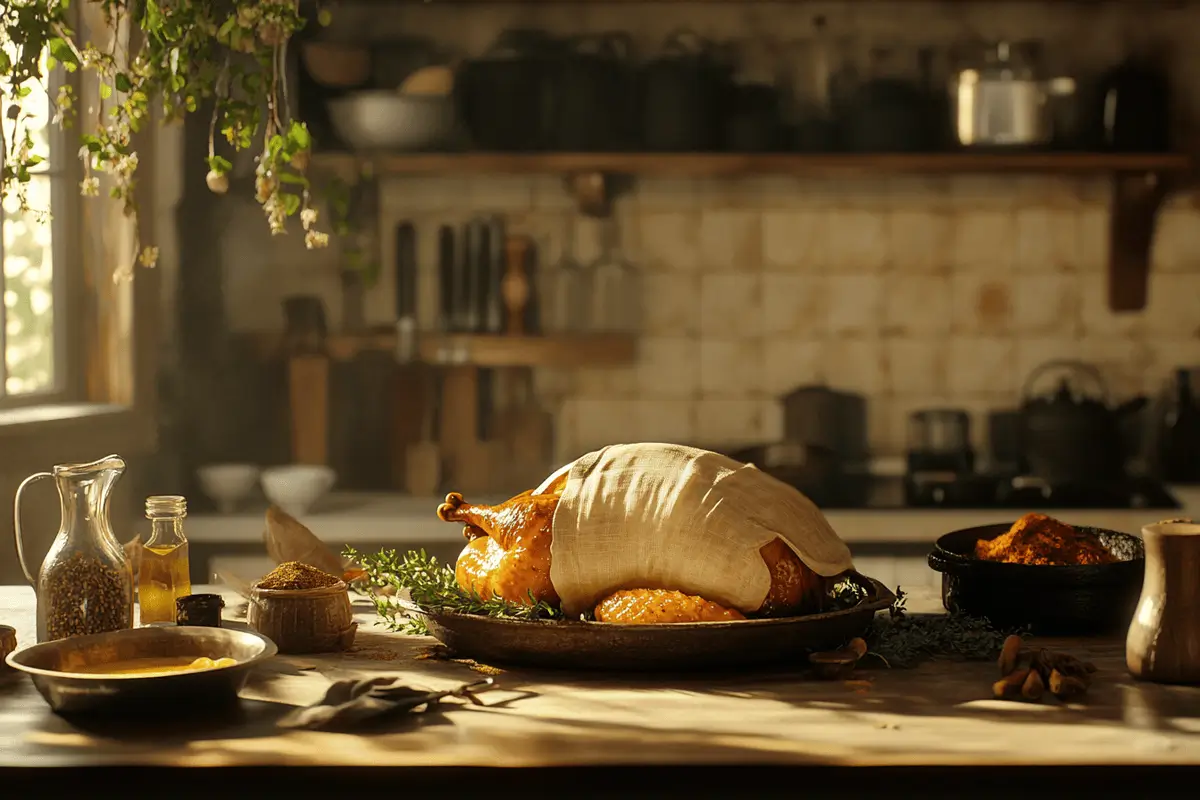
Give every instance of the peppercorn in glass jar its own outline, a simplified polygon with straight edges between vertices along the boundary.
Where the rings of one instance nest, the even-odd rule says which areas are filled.
[[[111,489],[125,469],[124,460],[114,455],[91,463],[56,465],[51,472],[38,473],[26,479],[18,488],[14,504],[18,556],[26,576],[35,588],[37,599],[37,640],[42,643],[74,636],[102,633],[131,628],[133,621],[133,578],[131,565],[110,526],[108,508]],[[35,579],[25,562],[21,521],[21,502],[23,490],[33,481],[48,477],[54,479],[59,493],[61,512],[60,528]]]

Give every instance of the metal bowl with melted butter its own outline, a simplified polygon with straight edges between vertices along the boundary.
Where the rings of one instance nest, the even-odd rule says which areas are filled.
[[[154,626],[40,643],[9,654],[5,662],[12,668],[27,673],[51,708],[58,713],[99,713],[124,711],[135,705],[170,703],[173,710],[209,708],[234,702],[254,666],[274,656],[278,650],[271,640],[253,631],[226,628]]]

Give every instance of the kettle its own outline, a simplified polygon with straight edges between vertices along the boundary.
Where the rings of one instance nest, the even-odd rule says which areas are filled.
[[[1030,475],[1041,479],[1051,486],[1074,485],[1120,481],[1125,473],[1125,451],[1119,421],[1125,415],[1141,409],[1146,398],[1138,398],[1115,409],[1110,405],[1108,387],[1097,369],[1091,365],[1075,361],[1050,361],[1034,369],[1028,377],[1022,390],[1019,436],[1023,465]],[[1061,371],[1056,390],[1048,394],[1034,394],[1034,388],[1040,379],[1053,370]]]

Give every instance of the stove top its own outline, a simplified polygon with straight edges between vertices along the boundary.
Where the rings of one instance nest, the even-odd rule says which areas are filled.
[[[1181,505],[1162,484],[1150,478],[1130,476],[1113,482],[1052,486],[1036,478],[1017,475],[994,475],[980,474],[960,475],[945,473],[910,473],[904,477],[905,506],[968,509],[1011,508],[1029,510],[1093,508],[1098,509],[1178,509]]]

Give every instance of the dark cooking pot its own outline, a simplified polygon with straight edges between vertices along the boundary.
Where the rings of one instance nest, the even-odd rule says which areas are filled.
[[[1126,453],[1122,438],[1120,420],[1125,414],[1140,410],[1146,398],[1138,398],[1116,409],[1110,406],[1107,387],[1098,370],[1090,365],[1073,361],[1050,361],[1033,370],[1023,386],[1020,414],[1019,438],[1025,469],[1052,486],[1075,485],[1119,480],[1123,476]],[[1055,369],[1063,372],[1056,389],[1052,394],[1038,395],[1033,392],[1039,379]]]
[[[539,151],[549,148],[553,138],[554,92],[563,45],[547,33],[536,30],[508,30],[501,34],[482,57],[465,61],[458,72],[456,90],[464,122],[477,149],[500,151]]]
[[[1137,537],[1120,532],[1076,526],[1078,530],[1096,534],[1107,549],[1120,560],[1112,564],[1065,566],[1025,565],[982,560],[974,556],[976,542],[993,539],[1009,531],[1012,522],[974,527],[949,533],[939,538],[928,558],[929,567],[942,574],[942,598],[946,610],[986,618],[1000,629],[1030,628],[1035,634],[1056,635],[1110,632],[1129,626],[1141,592],[1145,564],[1143,543]]]
[[[559,71],[554,107],[556,126],[556,142],[558,149],[571,152],[607,152],[629,150],[637,134],[637,100],[635,75],[629,62],[632,50],[632,39],[624,32],[580,36],[570,40]]]
[[[733,71],[718,55],[713,44],[688,30],[678,30],[667,38],[660,56],[645,65],[642,71],[641,104],[644,146],[649,151],[703,152],[719,150],[722,136],[721,121]]]

